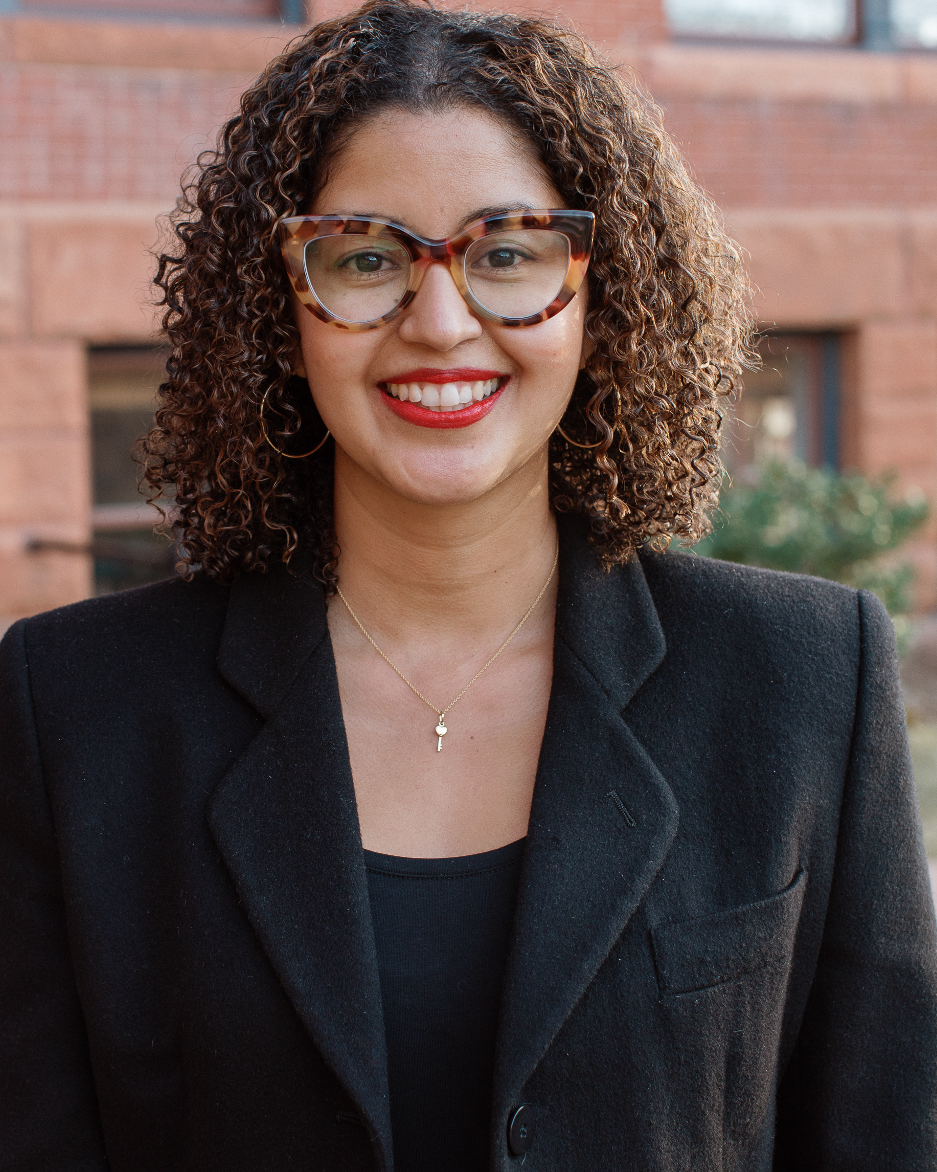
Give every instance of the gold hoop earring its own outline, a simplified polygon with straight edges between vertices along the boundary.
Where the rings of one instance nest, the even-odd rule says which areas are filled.
[[[570,444],[582,449],[592,449],[600,446],[603,441],[601,440],[591,444],[585,444],[572,440],[563,430],[559,424],[556,427],[556,431]]]
[[[315,447],[306,453],[298,454],[291,454],[284,452],[273,444],[269,437],[264,418],[264,411],[269,393],[269,387],[263,397],[260,412],[260,421],[261,429],[265,442],[278,454],[285,458],[294,459],[300,459],[305,458],[314,454],[321,448],[329,437],[330,433],[327,428],[323,438]]]

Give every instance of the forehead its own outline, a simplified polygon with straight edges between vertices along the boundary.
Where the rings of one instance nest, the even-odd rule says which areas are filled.
[[[465,106],[442,111],[420,112],[392,109],[379,113],[354,131],[333,162],[327,183],[308,211],[317,214],[379,216],[399,222],[420,234],[436,238],[452,235],[477,215],[504,208],[547,208],[560,206],[560,197],[533,149],[511,126],[489,113]]]

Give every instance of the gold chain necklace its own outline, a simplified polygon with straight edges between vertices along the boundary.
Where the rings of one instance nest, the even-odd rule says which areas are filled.
[[[417,689],[379,647],[360,621],[336,583],[336,588],[338,595],[361,632],[379,654],[403,681],[412,692],[437,714],[438,722],[434,731],[437,737],[437,752],[441,751],[443,737],[449,731],[445,724],[445,715],[465,694],[470,688],[507,647],[534,610],[552,581],[558,561],[559,547],[558,545],[549,576],[532,604],[500,647],[448,705],[441,710],[424,696]]]

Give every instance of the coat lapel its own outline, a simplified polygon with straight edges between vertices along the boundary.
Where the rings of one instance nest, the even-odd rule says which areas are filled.
[[[218,662],[224,678],[266,718],[266,724],[215,790],[209,813],[210,827],[251,922],[290,999],[320,1051],[359,1108],[387,1169],[392,1165],[384,1032],[379,980],[355,800],[323,593],[315,583],[280,570],[268,575],[246,575],[233,588]]]
[[[565,521],[561,527],[561,569],[554,656],[554,678],[532,809],[516,914],[515,939],[506,977],[495,1080],[495,1117],[501,1129],[529,1076],[581,996],[636,909],[665,858],[677,829],[678,809],[670,788],[628,727],[621,710],[665,656],[664,637],[638,558],[605,575],[577,528]]]

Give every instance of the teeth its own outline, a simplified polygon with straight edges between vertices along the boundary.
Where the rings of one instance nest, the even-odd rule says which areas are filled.
[[[498,389],[499,378],[473,382],[447,383],[442,385],[429,383],[393,384],[386,384],[388,393],[402,401],[417,403],[434,410],[453,411],[473,402],[479,402],[488,397]]]

